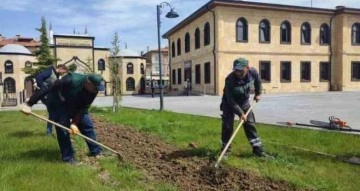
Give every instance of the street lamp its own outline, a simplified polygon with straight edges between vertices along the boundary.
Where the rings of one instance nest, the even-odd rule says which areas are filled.
[[[158,48],[159,66],[159,74],[160,82],[159,86],[160,92],[160,110],[163,110],[163,92],[162,73],[162,69],[161,56],[161,52],[160,35],[160,19],[161,11],[160,9],[165,7],[165,5],[169,6],[170,8],[170,12],[167,13],[165,17],[170,18],[177,18],[179,15],[175,12],[173,7],[168,3],[167,2],[163,2],[158,5],[157,6],[157,22],[158,40]]]

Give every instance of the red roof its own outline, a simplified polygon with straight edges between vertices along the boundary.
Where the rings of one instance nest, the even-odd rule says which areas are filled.
[[[27,48],[32,47],[36,47],[40,45],[41,43],[40,41],[36,41],[36,40],[32,38],[26,37],[17,36],[13,38],[9,38],[1,37],[0,35],[0,47],[4,46],[8,44],[18,44],[27,47]]]

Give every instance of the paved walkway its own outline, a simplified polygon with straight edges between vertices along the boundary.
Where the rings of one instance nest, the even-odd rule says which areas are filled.
[[[328,116],[336,116],[346,121],[351,128],[360,129],[360,92],[324,92],[322,93],[308,93],[266,94],[262,96],[262,100],[255,106],[254,110],[257,122],[273,124],[283,124],[287,122],[291,122],[304,123],[308,124],[310,120],[315,120],[328,122]],[[164,109],[176,112],[215,117],[220,117],[221,113],[219,109],[219,105],[221,100],[221,96],[164,96]],[[122,106],[128,107],[159,110],[160,103],[158,95],[153,98],[148,95],[143,96],[123,96],[121,103]],[[112,106],[112,97],[97,97],[93,105],[100,106]],[[44,109],[43,104],[36,104],[33,109]]]

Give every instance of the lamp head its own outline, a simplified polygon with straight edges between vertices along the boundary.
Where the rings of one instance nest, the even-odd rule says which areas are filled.
[[[177,13],[172,9],[171,8],[170,12],[167,13],[165,17],[170,18],[175,18],[179,17],[178,13]]]

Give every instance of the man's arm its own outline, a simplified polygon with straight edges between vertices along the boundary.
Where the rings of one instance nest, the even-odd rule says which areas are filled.
[[[72,123],[76,125],[79,124],[84,113],[86,113],[95,99],[97,95],[98,94],[91,94],[83,90],[81,93],[82,94],[78,97],[82,100],[77,103],[78,104],[75,109],[75,114],[72,118]]]
[[[234,99],[233,99],[231,90],[234,88],[232,84],[231,85],[231,81],[227,78],[225,82],[225,92],[227,103],[232,109],[236,115],[240,116],[244,115],[244,112]]]
[[[28,102],[27,101],[27,105],[32,106],[37,103],[40,99],[44,98],[48,93],[60,90],[64,87],[70,85],[72,81],[72,79],[70,75],[66,75],[60,80],[56,80],[54,84],[54,85],[49,88],[45,89],[41,89],[31,96]]]
[[[41,89],[43,89],[43,85],[44,81],[50,77],[52,73],[52,67],[50,67],[48,68],[37,75],[36,75],[35,79],[38,87]]]
[[[254,80],[255,92],[255,96],[260,96],[262,92],[262,83],[259,73],[255,70],[257,69],[252,68],[253,72]]]

